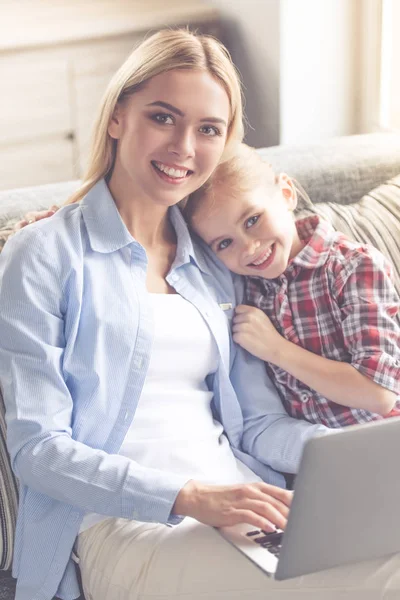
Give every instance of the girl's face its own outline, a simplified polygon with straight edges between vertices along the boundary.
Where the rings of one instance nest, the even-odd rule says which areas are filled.
[[[128,97],[117,106],[108,129],[110,136],[118,140],[116,158],[110,184],[116,184],[120,189],[129,190],[129,195],[166,207],[174,205],[203,184],[215,169],[224,150],[230,113],[229,99],[225,90],[208,72],[197,70],[172,70],[153,77],[137,92]]]
[[[269,279],[276,278],[284,272],[290,259],[294,257],[304,245],[299,238],[293,217],[293,211],[296,205],[296,195],[290,180],[281,177],[279,183],[272,187],[261,186],[250,192],[234,198],[220,190],[215,190],[215,202],[209,198],[205,198],[203,203],[196,211],[192,220],[192,228],[211,248],[225,265],[233,272],[247,276],[255,276]]]

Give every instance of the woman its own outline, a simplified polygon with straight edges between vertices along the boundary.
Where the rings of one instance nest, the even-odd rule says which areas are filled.
[[[8,243],[1,258],[0,321],[0,378],[7,408],[8,442],[13,467],[21,483],[13,573],[18,577],[16,600],[49,600],[56,594],[65,600],[79,596],[74,560],[79,562],[86,600],[122,600],[151,597],[266,598],[270,588],[296,592],[299,582],[277,587],[220,538],[211,527],[244,522],[266,529],[285,527],[290,499],[279,471],[295,472],[305,441],[325,428],[288,418],[260,362],[231,345],[228,325],[233,306],[241,299],[242,288],[203,246],[191,239],[176,204],[205,182],[220,161],[229,156],[242,136],[242,112],[239,81],[225,49],[214,40],[181,31],[166,31],[152,36],[131,55],[112,80],[105,95],[96,127],[89,167],[81,189],[55,217],[25,228]],[[304,577],[305,586],[319,580]]]

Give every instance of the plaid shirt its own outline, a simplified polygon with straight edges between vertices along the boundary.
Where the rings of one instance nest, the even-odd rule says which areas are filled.
[[[348,363],[375,382],[400,395],[400,330],[394,318],[400,307],[400,301],[393,285],[391,267],[381,253],[374,248],[353,242],[332,228],[330,224],[316,216],[298,220],[296,224],[300,238],[307,243],[298,255],[291,261],[283,274],[274,279],[247,277],[246,288],[247,303],[263,310],[276,328],[286,339],[314,353],[330,359]],[[267,363],[267,369],[279,392],[289,415],[315,423],[322,423],[329,427],[340,427],[384,418],[379,415],[362,409],[354,409],[334,403],[275,365]],[[400,409],[400,396],[395,408]]]

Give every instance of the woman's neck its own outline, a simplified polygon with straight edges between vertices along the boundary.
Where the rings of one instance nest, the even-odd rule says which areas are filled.
[[[112,177],[108,184],[109,188],[121,217],[132,236],[144,247],[149,250],[168,245],[176,245],[176,235],[168,216],[168,207],[160,206],[150,202],[148,198],[143,198],[135,197],[134,193],[127,192],[128,186],[120,186]]]

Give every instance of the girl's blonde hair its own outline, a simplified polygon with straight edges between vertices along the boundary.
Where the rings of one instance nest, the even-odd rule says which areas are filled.
[[[190,195],[181,209],[185,219],[189,224],[197,210],[201,205],[206,197],[214,204],[221,192],[228,195],[234,199],[252,191],[261,186],[268,188],[276,185],[278,179],[271,165],[265,161],[256,149],[242,143],[237,145],[235,155],[227,161],[220,164],[208,180],[197,190]],[[295,179],[291,178],[298,200],[298,205],[295,214],[312,204],[308,195],[302,187]]]
[[[157,75],[174,69],[199,70],[209,72],[226,90],[230,104],[230,112],[225,149],[221,161],[228,159],[234,153],[236,144],[243,139],[243,114],[241,85],[238,73],[226,48],[218,41],[210,36],[196,34],[184,29],[159,31],[141,43],[131,54],[112,78],[105,92],[94,127],[87,169],[83,177],[81,187],[66,203],[79,202],[84,196],[101,178],[110,176],[114,165],[116,150],[116,140],[112,139],[108,132],[108,127],[117,103],[140,89],[148,80]]]

